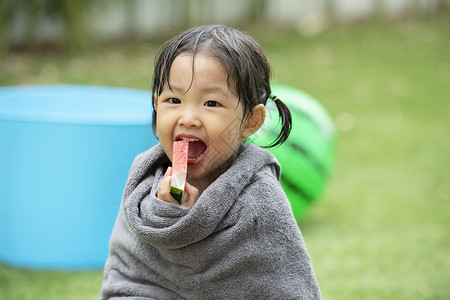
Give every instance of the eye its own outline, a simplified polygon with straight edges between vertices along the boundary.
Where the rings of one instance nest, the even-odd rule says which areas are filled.
[[[177,98],[169,98],[167,101],[170,103],[175,104],[179,104],[182,102]]]
[[[220,106],[220,103],[216,101],[210,100],[211,101],[206,101],[204,105],[208,107],[216,107]]]

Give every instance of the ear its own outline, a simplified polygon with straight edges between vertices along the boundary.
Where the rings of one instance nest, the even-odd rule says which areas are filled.
[[[254,133],[263,125],[265,118],[266,113],[264,104],[259,104],[255,106],[254,105],[252,112],[252,114],[248,116],[243,125],[241,133],[241,138],[245,138],[244,139],[248,137]]]
[[[153,104],[156,109],[157,106],[157,97],[156,99],[155,94],[152,95]]]

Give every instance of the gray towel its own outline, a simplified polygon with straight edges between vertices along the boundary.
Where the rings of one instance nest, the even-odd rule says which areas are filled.
[[[132,165],[123,196],[123,200],[110,241],[110,253],[105,266],[101,299],[312,299],[321,299],[320,292],[302,236],[291,211],[289,203],[279,183],[280,167],[275,157],[265,150],[255,145],[241,146],[238,156],[230,168],[212,183],[202,194],[192,209],[186,210],[156,198],[157,189],[165,170],[171,164],[159,144],[137,157]]]

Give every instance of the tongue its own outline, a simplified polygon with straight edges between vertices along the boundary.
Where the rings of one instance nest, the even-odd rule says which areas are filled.
[[[200,141],[192,141],[190,142],[189,143],[189,149],[188,158],[191,159],[196,159],[200,157],[202,153],[206,150],[206,144]]]

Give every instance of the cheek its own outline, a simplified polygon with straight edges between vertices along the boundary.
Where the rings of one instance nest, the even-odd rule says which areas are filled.
[[[161,145],[164,151],[171,161],[172,153],[172,141],[171,134],[168,133],[165,127],[160,125],[157,129],[158,134],[159,138],[159,142]]]
[[[171,120],[164,114],[162,114],[158,111],[156,122],[156,129],[158,136],[160,142],[166,150],[168,143],[169,145],[172,141],[173,125],[171,125]],[[160,117],[163,116],[165,117]]]
[[[216,126],[211,130],[212,140],[214,140],[214,144],[220,149],[232,151],[236,150],[239,146],[242,141],[240,122],[242,120],[235,118],[237,119],[228,119],[223,123],[227,126]],[[217,119],[213,124],[218,124]]]
[[[156,121],[158,132],[159,130],[163,130],[167,131],[167,127],[169,126],[173,126],[170,124],[173,123],[173,112],[172,114],[166,110],[162,108],[157,110],[157,116]]]

